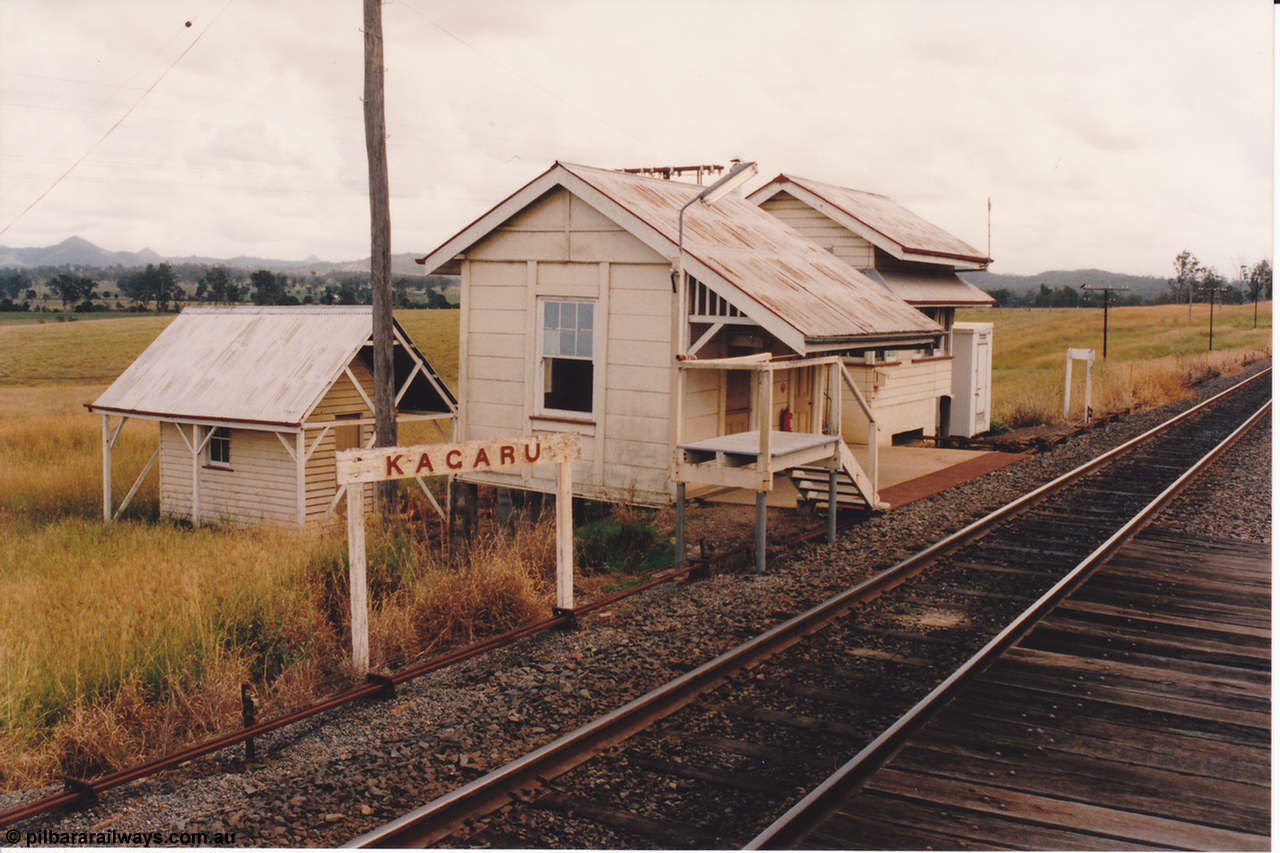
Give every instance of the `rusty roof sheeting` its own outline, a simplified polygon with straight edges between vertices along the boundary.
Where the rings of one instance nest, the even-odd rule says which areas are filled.
[[[890,292],[909,303],[916,306],[961,307],[978,307],[994,305],[995,300],[979,288],[950,271],[903,271],[868,268],[860,270],[864,275],[882,285]]]
[[[879,194],[842,187],[792,175],[782,174],[769,183],[778,184],[793,183],[825,201],[894,243],[901,251],[988,264],[992,260],[980,251],[913,213],[889,197]]]
[[[941,331],[937,324],[747,199],[730,195],[711,206],[695,203],[685,213],[684,250],[801,333],[806,340],[913,333],[929,334]],[[681,207],[701,191],[702,187],[561,162],[561,166],[671,240],[673,251],[678,239],[678,216]]]
[[[368,306],[242,307],[187,307],[89,407],[152,415],[290,425],[299,425],[368,340],[372,331],[372,309]]]

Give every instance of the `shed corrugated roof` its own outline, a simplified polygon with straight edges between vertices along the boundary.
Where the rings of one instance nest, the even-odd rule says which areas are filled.
[[[89,408],[153,415],[287,425],[299,425],[370,338],[372,327],[372,309],[368,306],[237,307],[186,307]]]
[[[977,249],[918,216],[887,196],[826,183],[783,173],[768,184],[767,188],[792,183],[821,199],[895,244],[899,251],[988,264],[991,259]]]
[[[994,305],[995,300],[979,288],[949,270],[940,272],[883,270],[872,268],[861,269],[864,275],[880,284],[893,294],[915,306],[973,307]]]
[[[692,204],[685,213],[684,250],[801,333],[808,340],[940,331],[936,324],[776,218],[745,199],[729,195],[712,205]],[[669,239],[675,253],[680,208],[704,188],[698,186],[562,162],[560,165]]]

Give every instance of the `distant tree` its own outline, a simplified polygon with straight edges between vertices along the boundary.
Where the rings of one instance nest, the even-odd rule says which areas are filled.
[[[1173,263],[1175,271],[1175,277],[1167,280],[1172,302],[1191,302],[1193,288],[1201,276],[1202,268],[1197,258],[1185,249],[1175,256]]]
[[[337,304],[344,305],[350,305],[361,304],[361,301],[355,291],[347,285],[343,285],[337,290],[336,297]]]
[[[1264,258],[1257,263],[1249,272],[1247,286],[1250,300],[1265,299],[1272,299],[1272,267],[1269,261]]]
[[[29,287],[24,294],[26,299],[31,300],[35,300],[37,297],[37,293],[35,289]]]
[[[170,301],[176,300],[179,290],[171,266],[167,263],[162,262],[157,266],[148,265],[144,274],[147,278],[148,286],[157,304],[157,311],[167,311]]]
[[[278,279],[270,270],[258,270],[250,275],[250,284],[253,289],[252,300],[255,305],[273,305],[282,304],[284,295],[283,277]]]
[[[12,300],[17,298],[21,295],[23,290],[30,288],[32,283],[30,276],[23,270],[12,269],[0,271],[0,293]]]
[[[409,306],[409,300],[408,296],[410,289],[417,285],[418,281],[410,278],[402,277],[393,281],[392,286],[393,306],[402,308]]]
[[[454,307],[447,299],[441,291],[435,290],[429,290],[427,293],[427,307],[433,309],[449,309]]]
[[[49,285],[58,295],[62,302],[64,311],[71,304],[91,300],[96,284],[92,279],[64,272],[59,274],[49,281]]]
[[[987,291],[988,295],[995,299],[995,307],[1008,307],[1016,304],[1017,295],[1008,288],[997,288]],[[431,290],[428,295],[430,301],[430,296],[436,292]],[[443,298],[443,293],[440,297]]]
[[[144,272],[139,271],[124,274],[117,279],[117,291],[132,301],[135,306],[139,306],[144,309],[148,308],[152,295],[149,290]]]

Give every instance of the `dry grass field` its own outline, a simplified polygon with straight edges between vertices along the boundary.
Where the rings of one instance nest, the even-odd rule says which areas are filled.
[[[101,523],[100,422],[83,409],[162,330],[172,317],[133,316],[89,322],[0,325],[0,602],[0,760],[0,788],[12,788],[119,767],[239,723],[239,684],[251,683],[269,714],[339,685],[347,674],[345,542],[341,531],[305,537],[291,531],[199,528],[158,518],[154,472],[120,524]],[[545,523],[501,543],[481,543],[458,567],[443,566],[440,552],[403,525],[370,532],[371,640],[374,666],[388,666],[546,613],[554,537]],[[1184,306],[1116,310],[1112,314],[1113,356],[1098,370],[1094,396],[1101,408],[1153,404],[1184,392],[1186,381],[1270,352],[1270,305],[1261,328],[1253,332],[1242,308],[1224,310],[1217,341],[1232,350],[1204,360],[1204,317],[1187,327]],[[1059,417],[1063,347],[1099,345],[1100,311],[1012,309],[974,313],[969,319],[995,321],[995,416],[1009,420]],[[458,311],[407,311],[396,315],[446,381],[456,386]],[[121,495],[156,445],[155,423],[130,422],[113,453],[113,479]],[[407,433],[402,441],[427,440]]]
[[[1208,305],[1196,305],[1189,324],[1185,304],[1110,308],[1107,360],[1102,360],[1102,309],[1041,309],[1013,308],[961,311],[958,320],[994,323],[993,376],[993,419],[1014,427],[1061,421],[1066,347],[1091,347],[1096,351],[1092,395],[1095,413],[1100,415],[1159,405],[1186,396],[1191,385],[1210,376],[1237,372],[1243,364],[1271,356],[1271,306],[1270,302],[1260,305],[1258,328],[1253,328],[1253,305],[1217,306],[1214,313],[1214,352],[1208,353]],[[1073,418],[1079,414],[1083,391],[1083,366],[1078,363],[1073,371]]]

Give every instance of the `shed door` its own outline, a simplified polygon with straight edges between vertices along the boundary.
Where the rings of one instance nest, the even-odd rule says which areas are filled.
[[[739,370],[726,370],[725,375],[726,388],[725,403],[725,433],[729,434],[747,431],[751,426],[751,381],[754,376],[753,371]]]
[[[989,387],[990,377],[990,371],[986,366],[990,364],[990,341],[986,335],[978,335],[974,361],[974,392],[975,424],[982,425],[985,421],[988,407],[990,391]]]

